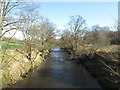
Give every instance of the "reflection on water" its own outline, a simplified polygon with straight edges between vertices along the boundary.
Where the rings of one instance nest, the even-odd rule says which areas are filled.
[[[60,51],[60,48],[53,48],[52,50],[53,52],[58,51]]]
[[[13,85],[13,88],[101,88],[101,87],[97,82],[97,80],[92,77],[86,70],[82,65],[79,65],[79,66],[74,63],[69,59],[69,55],[65,52],[59,48],[54,48],[53,50],[52,48],[51,56],[45,63],[42,67],[43,68],[38,69],[30,74],[27,78],[22,81],[19,82],[15,85]]]

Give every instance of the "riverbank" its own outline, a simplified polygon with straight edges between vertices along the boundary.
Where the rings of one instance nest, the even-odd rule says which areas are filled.
[[[79,63],[83,64],[86,68],[91,74],[92,75],[96,78],[98,79],[98,81],[105,90],[114,89],[112,88],[119,89],[120,89],[120,74],[119,70],[120,70],[119,64],[120,66],[119,57],[119,52],[113,51],[112,49],[112,52],[107,50],[107,52],[106,52],[102,50],[102,51],[98,49],[95,53],[86,53],[89,51],[86,48],[82,49],[82,51],[77,51],[77,53],[71,52],[69,48],[68,50],[66,49],[70,54],[72,60],[76,60],[77,63],[79,64]],[[115,48],[116,50],[116,47]]]
[[[65,51],[58,48],[54,48],[50,54],[50,58],[49,56],[44,64],[43,62],[42,68],[40,67],[39,69],[39,67],[32,72],[29,73],[27,77],[23,80],[19,82],[12,86],[10,87],[13,88],[97,88],[101,89],[101,87],[95,78],[91,76],[89,72],[81,65],[81,66],[76,65],[72,60],[70,60],[69,54]]]
[[[32,49],[31,56],[32,60],[30,61],[28,60],[26,56],[21,53],[25,51],[21,49],[15,50],[17,49],[10,49],[6,51],[6,53],[3,58],[4,58],[4,59],[1,66],[2,66],[0,70],[1,75],[0,73],[1,80],[0,87],[4,88],[9,87],[9,86],[14,84],[18,81],[22,80],[25,77],[27,77],[27,74],[31,71],[39,66],[41,66],[44,60],[45,59],[41,56],[39,56],[43,53],[36,51],[38,50]],[[44,56],[48,55],[49,53],[47,50]]]
[[[78,59],[81,61],[79,62],[83,64],[92,75],[98,79],[98,81],[101,85],[101,86],[107,90],[114,89],[112,88],[119,89],[120,87],[119,88],[120,83],[120,77],[116,74],[109,69],[111,68],[106,67],[101,61],[104,59],[102,58],[96,54],[91,58],[87,56],[85,55],[84,55]]]

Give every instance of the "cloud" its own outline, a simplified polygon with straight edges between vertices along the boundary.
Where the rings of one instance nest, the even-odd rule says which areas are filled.
[[[58,29],[60,30],[64,30],[67,29],[63,26],[59,26]]]
[[[18,31],[14,30],[12,30],[4,34],[4,37],[12,37],[13,35],[13,38],[16,38],[21,40],[25,38],[22,37],[24,37],[22,33],[23,32],[16,30]],[[3,32],[1,33],[3,33],[7,30],[3,30]]]

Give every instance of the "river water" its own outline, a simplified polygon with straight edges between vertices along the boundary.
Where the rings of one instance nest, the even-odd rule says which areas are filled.
[[[36,70],[32,72],[28,75],[28,77],[12,86],[11,88],[101,88],[101,87],[98,83],[96,79],[92,77],[88,71],[81,65],[78,65],[71,60],[70,61],[68,53],[64,51],[59,48],[54,48],[51,53],[51,57],[48,58],[41,68],[39,68]]]

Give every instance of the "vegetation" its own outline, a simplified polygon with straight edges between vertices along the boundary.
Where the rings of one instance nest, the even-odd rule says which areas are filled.
[[[112,31],[109,27],[105,26],[106,27],[100,27],[99,25],[95,25],[90,28],[92,29],[88,29],[86,25],[86,20],[82,17],[79,15],[71,16],[69,21],[66,26],[66,30],[63,31],[60,35],[60,39],[55,40],[56,32],[55,34],[56,29],[56,25],[51,22],[46,18],[40,16],[37,12],[39,6],[36,5],[32,3],[26,4],[20,3],[20,0],[16,0],[16,2],[12,2],[11,0],[5,1],[7,0],[4,0],[0,1],[0,77],[1,81],[0,86],[5,86],[6,84],[13,83],[17,80],[18,80],[27,73],[33,68],[39,65],[42,61],[48,54],[51,48],[58,46],[61,48],[68,48],[71,54],[71,59],[79,58],[81,62],[82,63],[86,66],[91,73],[98,78],[103,87],[110,87],[119,88],[120,78],[120,71],[119,64],[120,66],[119,55],[120,53],[119,48],[120,48],[119,44],[120,40],[118,36],[118,33],[120,33],[120,30]],[[17,30],[18,31],[22,32],[23,38],[23,40],[18,40],[12,37],[16,34]],[[5,33],[10,32],[8,31],[15,30],[15,32],[12,36],[8,38],[4,37]],[[6,27],[10,27],[8,28],[6,30]],[[3,33],[1,32],[4,31]]]
[[[119,60],[118,51],[116,46],[111,46],[112,50],[114,47],[114,51],[109,50],[109,48],[107,46],[105,49],[105,46],[103,50],[103,48],[96,51],[97,52],[92,55],[89,54],[88,56],[85,52],[83,55],[79,56],[79,59],[82,64],[84,64],[85,67],[90,71],[92,75],[96,77],[102,86],[102,87],[107,88],[119,88],[119,83],[120,83],[119,79],[120,81],[119,64],[120,63]],[[106,49],[108,48],[108,50]]]
[[[12,42],[8,44],[8,42],[2,42],[2,49],[8,48],[8,49],[16,49],[16,48],[20,48],[24,46],[22,44],[19,44],[19,43],[14,43],[14,42]],[[7,44],[8,44],[8,45]]]
[[[14,2],[12,2],[12,0],[5,1],[7,0],[4,0],[0,1],[0,87],[2,87],[8,84],[13,83],[14,83],[36,66],[40,65],[48,54],[50,49],[53,47],[53,43],[54,35],[55,25],[48,20],[48,19],[41,16],[36,13],[38,8],[38,6],[32,3],[29,4],[25,3],[21,3],[22,0],[17,0]],[[16,31],[20,31],[24,37],[23,36],[23,40],[18,40],[12,37],[18,32]],[[8,38],[3,36],[7,33],[11,31],[14,31],[13,35],[10,37]]]
[[[16,81],[20,80],[24,77],[26,77],[28,72],[32,70],[34,68],[38,66],[43,62],[43,58],[40,56],[39,55],[40,53],[37,54],[37,56],[35,56],[36,54],[36,50],[33,50],[32,52],[32,56],[33,60],[31,65],[31,63],[24,55],[20,53],[15,50],[10,50],[12,49],[6,51],[6,55],[4,57],[4,61],[2,63],[3,65],[1,66],[3,66],[1,70],[3,76],[2,79],[0,86],[6,87],[8,85],[16,83]]]
[[[116,27],[116,31],[111,31],[108,26],[102,27],[101,27],[98,25],[92,26],[91,29],[86,28],[85,24],[85,20],[80,16],[79,15],[75,16],[71,16],[70,20],[66,26],[67,29],[61,34],[61,37],[58,42],[61,46],[61,48],[67,48],[67,49],[71,54],[71,59],[76,60],[76,58],[79,59],[82,64],[84,64],[87,69],[96,77],[97,77],[101,85],[105,88],[119,88],[120,80],[120,71],[119,64],[120,66],[119,58],[120,60],[119,55],[120,51],[119,50],[120,46],[119,45],[119,36],[118,38],[119,29],[118,31]]]

